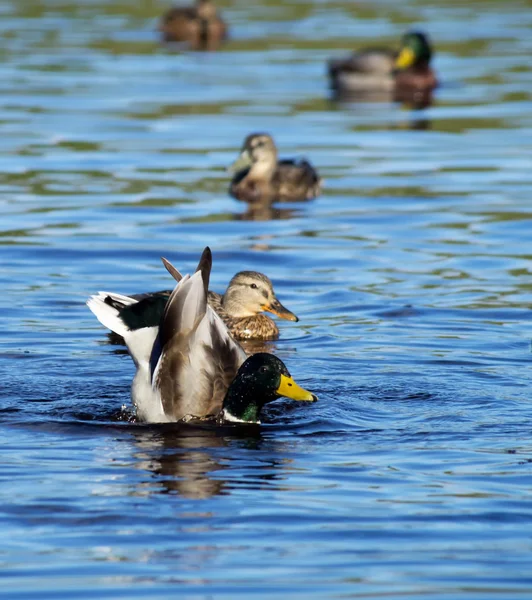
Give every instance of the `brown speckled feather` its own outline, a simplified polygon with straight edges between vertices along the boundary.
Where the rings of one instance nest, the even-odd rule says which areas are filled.
[[[297,161],[291,160],[280,160],[272,178],[272,187],[274,188],[276,197],[282,201],[313,199],[320,193],[321,181],[317,173],[308,161],[304,160]]]

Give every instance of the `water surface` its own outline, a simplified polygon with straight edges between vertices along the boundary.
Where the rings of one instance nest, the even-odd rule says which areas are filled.
[[[0,224],[1,282],[0,493],[2,598],[376,598],[532,598],[532,428],[530,395],[532,131],[531,11],[529,2],[354,2],[220,2],[232,30],[231,41],[220,53],[186,53],[160,47],[154,30],[164,2],[13,0],[2,5]],[[214,251],[211,287],[222,292],[235,271],[254,268],[271,276],[280,300],[300,317],[300,323],[279,322],[283,337],[269,348],[283,358],[298,381],[319,395],[320,403],[303,407],[282,400],[268,407],[260,429],[143,426],[127,422],[133,363],[107,336],[84,304],[88,295],[102,289],[125,293],[167,288],[171,283],[158,258],[163,254],[187,273],[207,243]],[[327,91],[325,60],[377,40],[393,45],[410,25],[428,30],[436,44],[435,67],[442,82],[433,107],[417,112],[389,104],[334,104]],[[308,156],[325,180],[324,193],[312,202],[253,207],[229,198],[226,166],[233,161],[245,135],[258,129],[273,134],[284,156]]]

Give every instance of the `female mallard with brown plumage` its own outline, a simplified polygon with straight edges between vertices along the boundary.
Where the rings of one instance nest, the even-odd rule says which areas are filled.
[[[137,369],[132,385],[132,399],[139,419],[148,422],[170,422],[197,419],[215,419],[219,422],[259,423],[261,408],[267,403],[284,396],[297,400],[312,402],[318,398],[296,384],[282,361],[271,354],[262,353],[246,358],[246,354],[230,334],[223,322],[207,302],[208,286],[212,262],[211,252],[207,247],[203,252],[196,274],[182,278],[168,299],[159,326],[132,330],[123,321],[118,310],[104,300],[104,292],[92,297],[86,303],[101,323],[123,337]],[[134,299],[107,293],[126,302],[135,303]]]
[[[224,294],[208,291],[208,304],[217,312],[235,339],[240,340],[259,340],[266,341],[279,339],[279,329],[273,320],[262,312],[266,311],[288,321],[298,321],[298,317],[280,303],[276,296],[271,280],[264,274],[254,271],[241,271],[232,278]],[[171,292],[171,290],[129,296],[136,302],[124,302],[116,297],[103,298],[105,302],[119,311],[121,317],[131,329],[158,326]],[[179,281],[183,278],[178,270],[163,258],[164,264],[175,279]],[[118,344],[123,341],[119,337]]]
[[[433,52],[428,37],[424,33],[413,31],[404,34],[398,54],[389,50],[373,49],[363,50],[343,59],[335,59],[329,62],[328,69],[332,89],[340,96],[363,96],[367,94],[382,92],[387,99],[403,102],[411,101],[420,104],[424,98],[430,98],[431,93],[437,86],[437,79],[430,65]]]
[[[165,42],[186,42],[193,50],[216,50],[227,37],[227,28],[211,0],[197,0],[194,6],[178,6],[171,9],[163,15],[159,27]]]
[[[271,136],[264,133],[257,133],[246,136],[240,155],[230,168],[235,174],[230,185],[230,194],[239,199],[251,202],[263,200],[280,201],[298,201],[312,199],[319,194],[321,186],[321,180],[315,170],[308,161],[288,159],[278,160],[277,148]]]

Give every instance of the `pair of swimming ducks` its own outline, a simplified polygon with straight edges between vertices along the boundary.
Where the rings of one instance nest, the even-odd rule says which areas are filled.
[[[282,396],[299,401],[313,402],[317,400],[315,395],[296,384],[283,362],[271,353],[258,353],[248,357],[236,339],[274,339],[279,332],[273,321],[261,313],[266,310],[293,321],[299,320],[277,300],[270,280],[260,273],[245,271],[234,275],[224,296],[208,291],[212,260],[211,250],[205,248],[195,274],[182,276],[170,262],[163,258],[166,268],[178,283],[172,291],[132,296],[102,292],[90,297],[86,304],[104,326],[123,338],[137,369],[132,384],[132,398],[138,420],[154,423],[205,420],[220,423],[260,423],[260,414],[264,405]]]
[[[340,96],[362,94],[366,92],[388,92],[394,100],[402,102],[414,102],[419,105],[438,84],[430,65],[432,50],[426,35],[420,32],[409,32],[403,36],[398,53],[387,49],[369,49],[356,52],[345,58],[330,61],[328,67],[331,87]],[[191,48],[211,50],[218,48],[228,35],[227,27],[211,0],[196,0],[195,5],[171,8],[162,18],[159,27],[165,42],[186,42]]]

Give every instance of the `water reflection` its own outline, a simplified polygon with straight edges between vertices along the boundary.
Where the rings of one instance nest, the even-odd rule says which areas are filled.
[[[296,212],[293,208],[282,208],[270,200],[266,199],[261,201],[246,203],[246,210],[242,213],[234,213],[234,220],[245,221],[260,221],[287,220],[293,218]]]
[[[153,37],[162,2],[48,1],[4,2],[3,182],[2,359],[6,364],[1,391],[3,458],[2,566],[14,598],[45,588],[49,597],[78,597],[91,588],[110,598],[137,583],[153,599],[183,595],[264,598],[264,576],[286,595],[310,598],[399,595],[472,596],[482,588],[502,600],[530,589],[529,562],[530,416],[530,191],[530,12],[527,2],[431,2],[313,2],[222,3],[236,32],[226,52],[173,54],[161,50]],[[290,353],[289,370],[327,390],[312,412],[280,402],[269,407],[261,435],[125,424],[130,412],[115,410],[128,400],[133,364],[108,354],[125,348],[95,346],[104,335],[82,303],[96,289],[148,290],[160,252],[169,249],[185,257],[207,243],[227,257],[216,268],[222,282],[251,260],[297,294],[304,330],[287,344],[283,326],[279,348]],[[330,103],[322,63],[349,43],[396,38],[413,21],[435,32],[444,87],[437,90],[436,110],[411,110],[434,100],[361,96]],[[239,204],[228,198],[221,166],[228,162],[237,138],[259,127],[276,132],[283,147],[314,157],[327,180],[323,196],[311,204]],[[399,130],[431,128],[430,133]]]
[[[152,481],[139,484],[138,494],[143,495],[154,493],[175,493],[187,498],[202,499],[226,493],[228,477],[224,477],[224,472],[232,468],[225,455],[219,451],[239,441],[247,450],[257,450],[260,446],[262,438],[259,427],[204,427],[189,425],[169,425],[158,427],[156,431],[152,428],[140,429],[133,433],[137,450],[134,454],[137,468],[147,471],[156,479],[158,486],[154,487]],[[275,461],[269,461],[261,466],[268,471],[267,478],[271,478],[271,467],[275,465]]]
[[[239,340],[239,343],[248,355],[257,354],[255,353],[264,352],[271,353],[275,354],[277,351],[277,347],[274,341],[250,340]]]
[[[400,103],[403,107],[414,110],[419,110],[427,108],[433,105],[434,100],[433,89],[397,89],[394,94],[393,101]]]
[[[421,91],[410,93],[394,94],[390,92],[383,91],[345,92],[340,93],[336,92],[331,96],[331,100],[334,105],[344,110],[357,110],[359,104],[390,104],[395,102],[399,104],[398,108],[404,111],[408,118],[399,122],[395,121],[389,124],[389,129],[420,130],[427,130],[431,128],[431,121],[425,117],[423,110],[430,107],[434,104],[434,96],[432,91]]]
[[[409,120],[396,122],[391,125],[390,129],[406,130],[419,131],[423,131],[430,130],[432,126],[432,121],[429,119],[423,117],[423,113],[416,114],[411,112]]]

